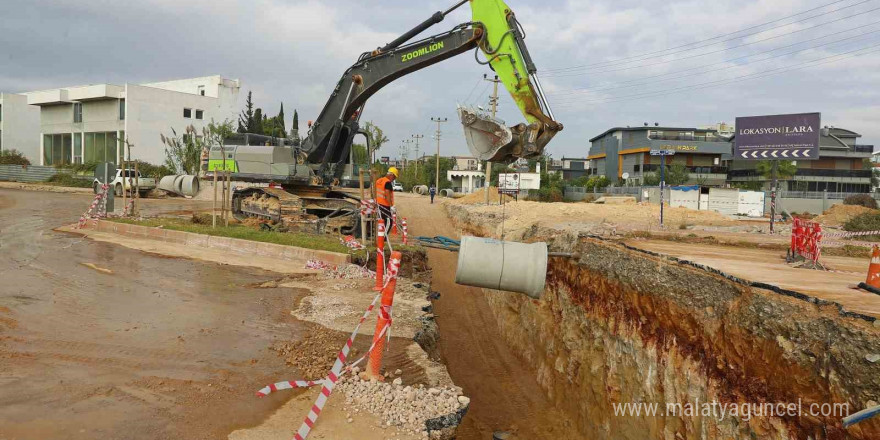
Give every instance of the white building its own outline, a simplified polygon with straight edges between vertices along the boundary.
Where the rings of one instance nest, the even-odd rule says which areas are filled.
[[[211,121],[237,120],[240,81],[211,76],[144,84],[102,84],[61,88],[27,93],[27,104],[39,107],[40,121],[38,136],[39,148],[35,157],[29,156],[32,162],[47,165],[109,161],[119,163],[125,141],[132,145],[131,158],[159,165],[165,160],[165,151],[159,134],[171,135],[172,128],[181,136],[187,126],[193,125],[198,132]]]
[[[452,188],[455,192],[469,194],[473,192],[477,189],[485,186],[485,175],[483,171],[475,170],[447,170],[447,179],[452,183]]]
[[[40,114],[39,109],[28,105],[27,96],[23,94],[2,93],[0,97],[0,151],[14,149],[21,152],[35,163],[40,154]]]

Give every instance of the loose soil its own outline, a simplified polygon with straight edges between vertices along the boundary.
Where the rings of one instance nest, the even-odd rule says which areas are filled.
[[[852,218],[863,213],[876,211],[874,209],[856,205],[852,205],[836,204],[826,211],[823,214],[813,218],[812,221],[817,222],[824,227],[840,227]]]

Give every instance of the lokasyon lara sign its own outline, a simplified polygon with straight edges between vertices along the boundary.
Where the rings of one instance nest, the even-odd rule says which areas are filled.
[[[734,152],[734,159],[761,160],[781,159],[786,160],[811,160],[819,158],[820,113],[794,114],[741,117],[736,118],[736,130]]]

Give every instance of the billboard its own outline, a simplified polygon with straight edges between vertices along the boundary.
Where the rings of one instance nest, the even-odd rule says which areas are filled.
[[[500,173],[498,176],[498,187],[499,191],[516,192],[520,191],[520,178],[519,174],[513,173]]]
[[[792,114],[744,117],[736,117],[736,130],[734,152],[734,159],[757,160],[779,159],[796,160],[811,160],[819,158],[820,113]]]

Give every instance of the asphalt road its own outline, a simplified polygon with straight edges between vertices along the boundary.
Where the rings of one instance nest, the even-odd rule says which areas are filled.
[[[255,399],[254,391],[268,382],[292,373],[269,348],[277,339],[296,339],[304,327],[288,314],[298,296],[285,289],[255,289],[247,286],[277,277],[275,273],[184,259],[171,259],[51,230],[56,227],[76,222],[93,197],[87,194],[68,194],[0,189],[0,439],[134,439],[223,438],[235,428],[256,425],[283,402],[281,398]],[[145,202],[147,210],[181,210],[181,203],[171,199]]]

